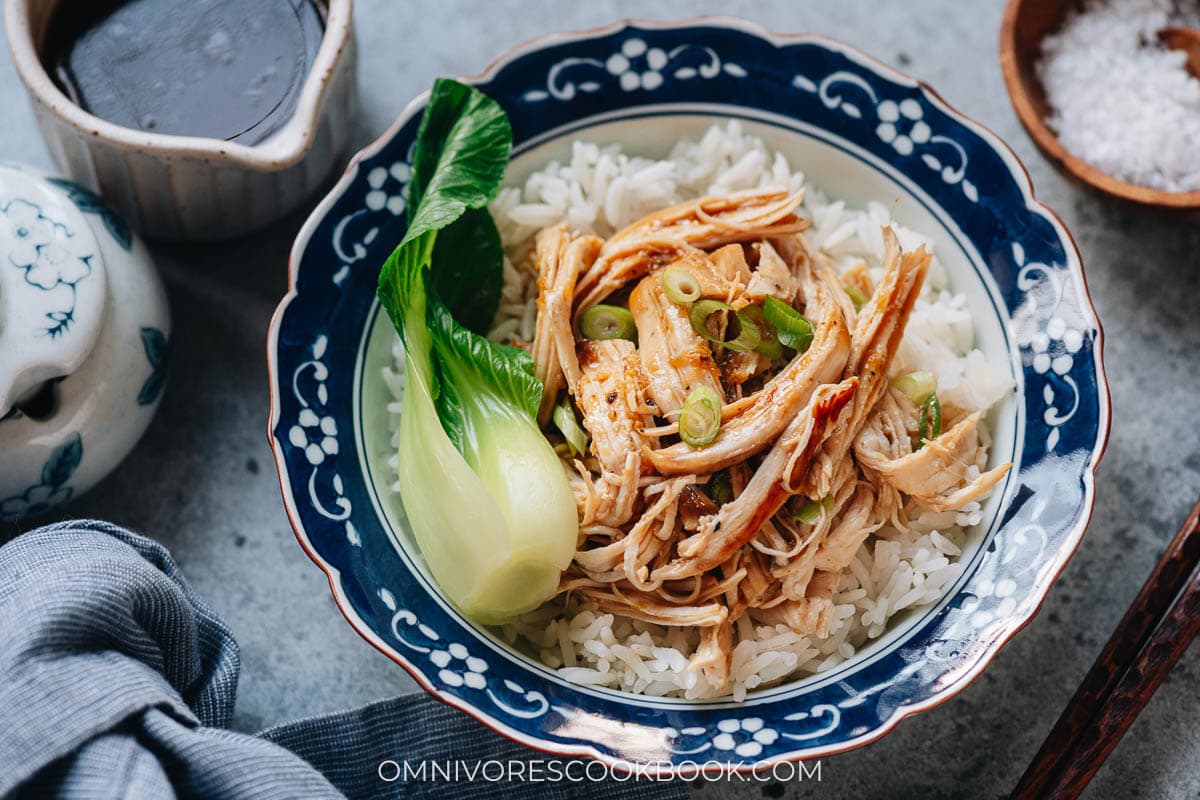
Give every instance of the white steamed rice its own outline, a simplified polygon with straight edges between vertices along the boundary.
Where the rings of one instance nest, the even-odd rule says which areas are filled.
[[[882,274],[883,241],[880,228],[892,223],[889,208],[877,202],[855,210],[805,184],[805,176],[734,121],[710,128],[699,141],[681,141],[664,161],[625,155],[618,147],[575,141],[568,163],[551,162],[520,185],[505,187],[491,206],[506,249],[504,293],[490,338],[533,340],[537,278],[529,264],[532,238],[541,228],[564,222],[573,229],[606,237],[648,213],[700,196],[771,185],[806,191],[804,210],[813,223],[805,235],[843,270],[864,259],[876,281]],[[738,702],[750,691],[790,678],[826,671],[853,657],[860,647],[883,634],[894,615],[937,602],[957,577],[967,528],[982,522],[980,503],[972,503],[957,512],[922,512],[905,534],[887,527],[865,541],[837,588],[835,619],[826,638],[796,634],[785,626],[759,626],[746,617],[738,620],[729,691]],[[504,640],[534,655],[569,681],[652,695],[700,699],[719,695],[688,662],[700,641],[697,630],[659,626],[601,612],[576,600],[558,599],[502,628]],[[935,373],[942,402],[970,411],[989,408],[1012,388],[1007,372],[989,364],[974,346],[974,329],[965,296],[953,294],[935,254],[924,290],[915,307],[893,367],[893,374],[920,369]],[[382,375],[395,400],[388,405],[393,439],[398,435],[404,353],[396,340],[393,350],[397,364]],[[893,224],[905,250],[933,244],[919,233]],[[986,466],[983,456],[966,477],[976,478]]]

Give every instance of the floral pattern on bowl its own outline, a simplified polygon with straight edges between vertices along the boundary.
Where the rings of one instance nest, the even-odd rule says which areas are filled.
[[[903,717],[946,700],[966,685],[1033,614],[1083,534],[1093,503],[1093,472],[1107,437],[1109,413],[1099,325],[1087,295],[1077,251],[1059,220],[1036,200],[1016,156],[991,134],[948,107],[931,90],[845,45],[818,36],[775,37],[750,24],[726,19],[689,23],[621,23],[602,30],[552,37],[517,48],[473,82],[508,109],[518,153],[613,119],[643,125],[646,137],[683,114],[738,115],[836,151],[864,176],[885,176],[934,217],[964,249],[989,308],[1023,392],[1013,402],[1014,471],[978,546],[964,557],[965,572],[948,597],[860,656],[823,675],[751,694],[745,703],[684,701],[636,696],[569,684],[468,622],[441,598],[405,533],[403,516],[386,497],[391,480],[374,455],[378,438],[364,435],[379,404],[372,343],[380,313],[373,294],[379,266],[403,234],[404,222],[386,199],[400,194],[423,100],[415,101],[380,141],[363,153],[302,229],[292,252],[292,288],[275,315],[268,345],[272,398],[270,432],[289,516],[304,549],[329,576],[338,605],[358,633],[409,670],[432,693],[518,741],[543,750],[669,770],[711,761],[737,767],[838,752],[879,738]]]

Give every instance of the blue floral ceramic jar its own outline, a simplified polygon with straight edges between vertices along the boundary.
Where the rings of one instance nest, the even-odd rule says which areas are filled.
[[[165,293],[145,246],[99,197],[73,183],[20,166],[0,165],[0,522],[39,515],[92,487],[127,455],[152,419],[162,394],[169,338],[169,313]]]

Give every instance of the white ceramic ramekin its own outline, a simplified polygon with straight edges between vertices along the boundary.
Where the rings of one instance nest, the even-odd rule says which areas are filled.
[[[5,0],[5,21],[10,49],[17,70],[31,96],[34,110],[51,153],[68,177],[100,194],[141,231],[150,237],[190,241],[223,239],[256,230],[294,210],[321,187],[351,142],[356,98],[354,37],[351,23],[353,0],[328,0],[325,35],[290,121],[264,142],[250,146],[214,139],[149,133],[112,124],[84,111],[63,94],[44,69],[40,54],[49,20],[58,0]]]

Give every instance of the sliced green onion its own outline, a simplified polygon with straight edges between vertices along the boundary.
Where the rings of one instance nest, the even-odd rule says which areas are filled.
[[[722,400],[713,389],[704,386],[693,389],[685,401],[678,422],[680,438],[687,444],[694,447],[706,446],[716,439],[720,429],[722,412]]]
[[[747,304],[738,313],[750,319],[760,326],[765,332],[769,327],[769,323],[766,320],[764,309],[762,305],[754,304]]]
[[[632,314],[626,309],[617,306],[598,304],[588,308],[583,312],[580,322],[581,333],[585,338],[595,340],[621,339],[636,340],[636,326]]]
[[[757,350],[763,340],[762,330],[752,317],[743,310],[736,313],[739,329],[739,335],[733,339],[722,343],[728,349],[740,352],[749,352]]]
[[[689,311],[689,319],[696,333],[710,341],[720,342],[714,338],[708,327],[708,319],[714,314],[724,311],[732,311],[732,307],[728,304],[721,301],[708,299],[699,301],[692,305]]]
[[[693,303],[701,298],[701,286],[693,274],[685,268],[673,267],[662,271],[660,278],[660,284],[665,294],[672,302],[680,304]]]
[[[783,347],[778,338],[772,333],[763,331],[762,339],[755,351],[770,361],[774,361],[782,357],[783,353]]]
[[[766,319],[762,305],[752,304],[744,307],[739,313],[739,318],[750,318],[759,329],[760,342],[754,351],[771,361],[775,361],[783,356],[783,348],[772,327]]]
[[[754,320],[751,313],[744,311],[736,312],[739,331],[737,336],[731,340],[725,340],[715,337],[708,326],[709,319],[716,313],[734,311],[729,304],[715,300],[702,300],[693,304],[689,312],[689,318],[696,333],[709,341],[723,346],[731,350],[741,352],[749,352],[755,350],[762,342],[762,333],[760,327]]]
[[[730,476],[727,470],[723,470],[714,474],[710,480],[708,486],[708,492],[712,500],[716,505],[720,506],[732,500],[733,498],[733,490]]]
[[[869,297],[865,295],[862,291],[855,286],[845,286],[846,292],[849,296],[854,306],[856,311],[861,311],[862,307],[869,301]]]
[[[587,432],[580,426],[575,412],[569,401],[565,398],[553,408],[552,419],[555,425],[563,435],[572,454],[577,457],[584,455],[587,449],[589,440]]]
[[[812,525],[819,521],[822,511],[822,505],[818,502],[814,501],[810,501],[792,514],[792,521]]]
[[[779,341],[784,345],[802,353],[808,349],[813,339],[813,327],[811,322],[787,303],[769,295],[764,302],[763,311],[766,320],[775,328]]]
[[[942,432],[942,422],[940,402],[936,392],[929,395],[922,406],[918,430],[918,451],[926,442],[937,438]]]
[[[892,378],[891,385],[902,392],[917,406],[922,406],[931,395],[936,392],[937,386],[936,378],[932,373],[925,371],[915,371]]]
[[[834,511],[835,501],[833,496],[829,495],[818,501],[811,501],[802,506],[792,514],[792,521],[811,525],[817,523],[823,513],[827,515]]]

